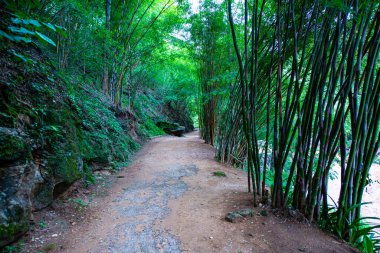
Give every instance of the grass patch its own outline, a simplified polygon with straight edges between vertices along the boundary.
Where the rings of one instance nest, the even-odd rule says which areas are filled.
[[[228,176],[224,173],[226,172],[221,171],[215,171],[212,173],[214,176],[221,177],[225,177]]]
[[[76,204],[75,208],[77,209],[75,210],[81,211],[85,209],[89,204],[89,203],[85,201],[80,198],[74,198],[76,199],[69,198],[68,200],[71,202]]]
[[[49,252],[55,250],[56,246],[54,245],[56,244],[50,243],[43,246],[43,251],[45,252]]]

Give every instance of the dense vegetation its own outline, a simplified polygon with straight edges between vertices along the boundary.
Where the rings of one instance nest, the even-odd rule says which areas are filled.
[[[170,1],[162,2],[118,1],[107,7],[107,15],[104,6],[92,1],[75,1],[7,1],[1,3],[0,38],[0,142],[0,247],[10,242],[28,229],[31,211],[46,207],[75,181],[82,178],[85,184],[96,183],[92,174],[94,170],[105,168],[116,170],[126,165],[132,153],[136,151],[144,140],[150,137],[165,134],[162,125],[168,127],[180,125],[190,132],[193,128],[190,110],[195,104],[194,95],[189,93],[195,77],[195,70],[188,62],[189,50],[179,44],[183,43],[170,34],[182,24],[180,18],[184,10]]]
[[[380,142],[380,4],[375,0],[285,0],[201,1],[198,10],[191,10],[189,2],[177,0],[107,0],[102,2],[70,0],[64,1],[47,0],[38,2],[22,1],[2,1],[0,28],[1,45],[0,104],[0,161],[8,168],[19,166],[37,167],[42,178],[33,189],[33,208],[40,208],[50,203],[53,197],[79,178],[91,181],[92,170],[100,164],[112,164],[116,170],[124,164],[145,138],[164,133],[160,126],[179,122],[188,131],[193,129],[191,117],[199,125],[201,137],[215,147],[218,160],[246,169],[248,190],[252,192],[255,205],[261,202],[280,209],[295,208],[310,221],[315,222],[368,253],[380,248],[380,241],[361,217],[362,196],[369,179],[369,171],[378,154]],[[0,246],[27,229],[28,212],[13,216],[12,220],[1,220],[16,210],[8,208],[0,221]],[[329,206],[328,183],[333,164],[340,164],[341,190],[338,203]],[[18,177],[0,168],[0,176],[16,181]],[[9,206],[11,199],[0,195],[0,206]]]
[[[199,44],[201,76],[201,91],[203,95],[200,123],[203,138],[215,146],[218,159],[243,166],[248,172],[248,190],[253,192],[254,203],[270,201],[272,208],[295,208],[309,220],[319,222],[322,227],[330,230],[365,251],[370,251],[374,248],[379,249],[379,238],[374,239],[374,234],[362,236],[374,228],[366,226],[360,214],[364,189],[368,183],[369,170],[378,152],[380,143],[379,127],[380,123],[380,36],[380,4],[376,1],[276,1],[255,0],[251,1],[226,1],[219,5],[205,0],[200,15],[204,26],[202,39],[207,42]],[[338,204],[329,207],[328,182],[333,163],[339,163],[341,170],[341,189]],[[235,56],[235,64],[231,67],[231,55]],[[231,35],[226,40],[226,33]]]

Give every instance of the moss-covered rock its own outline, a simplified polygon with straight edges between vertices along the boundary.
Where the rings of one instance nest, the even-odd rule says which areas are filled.
[[[185,128],[185,132],[190,132],[194,130],[194,127],[192,119],[191,119],[189,111],[187,107],[183,102],[184,101],[168,101],[164,104],[163,109],[163,113],[173,122],[177,122],[177,123]]]
[[[186,128],[183,126],[181,126],[177,123],[165,122],[159,121],[161,122],[157,122],[156,125],[161,128],[162,128],[165,133],[173,135],[180,137],[181,136],[186,132]]]
[[[0,127],[0,161],[13,161],[25,156],[27,152],[27,146],[24,139],[18,134],[16,129],[12,129],[8,128]]]
[[[29,230],[29,220],[23,220],[21,221],[17,221],[6,224],[7,225],[0,224],[0,248],[4,246],[13,241],[23,234]]]
[[[35,164],[24,160],[24,164],[6,165],[0,165],[0,246],[9,242],[26,231],[29,225],[31,210],[30,200],[31,198],[31,192],[33,192],[35,187],[44,183],[44,181],[40,173],[39,167]]]
[[[31,208],[33,210],[39,210],[46,207],[52,203],[54,195],[54,183],[45,182],[44,183],[36,184],[30,192]]]
[[[11,56],[6,52],[0,50],[0,73],[1,79],[0,102],[0,247],[13,240],[28,229],[31,210],[38,210],[49,205],[55,197],[62,193],[74,182],[91,172],[91,163],[100,162],[116,168],[126,162],[132,153],[140,147],[136,136],[131,135],[131,126],[136,119],[131,120],[127,117],[122,118],[118,116],[111,102],[103,98],[104,94],[93,87],[81,84],[68,82],[59,77],[51,66],[43,64],[48,59],[40,60],[41,54],[36,51],[30,56],[42,64],[35,65],[30,65],[24,62],[13,62]]]

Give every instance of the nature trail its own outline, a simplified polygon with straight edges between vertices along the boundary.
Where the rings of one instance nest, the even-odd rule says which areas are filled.
[[[68,230],[62,234],[63,242],[60,252],[123,252],[127,253],[138,252],[261,252],[354,252],[353,250],[313,226],[277,217],[268,211],[268,216],[259,215],[261,208],[256,208],[254,217],[235,223],[230,223],[224,220],[225,215],[229,212],[252,206],[252,195],[246,192],[245,173],[229,166],[223,165],[215,161],[213,148],[199,139],[197,131],[180,138],[168,136],[156,138],[148,142],[135,157],[133,163],[121,172],[116,183],[111,187],[108,196],[97,199],[96,205],[89,210],[87,221]],[[212,174],[216,171],[226,172],[227,177],[217,177]]]

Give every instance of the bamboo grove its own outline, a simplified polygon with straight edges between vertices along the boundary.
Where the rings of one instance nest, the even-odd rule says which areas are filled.
[[[223,76],[225,72],[229,73],[230,66],[233,61],[233,53],[225,42],[225,38],[229,36],[227,29],[228,27],[224,21],[225,11],[218,8],[218,5],[210,1],[205,1],[202,6],[198,14],[192,16],[190,33],[191,33],[192,40],[195,53],[195,58],[199,64],[199,81],[201,85],[199,85],[199,123],[201,131],[201,137],[209,144],[214,145],[216,134],[215,132],[218,119],[218,113],[223,102],[223,88],[225,84],[231,76],[227,75]]]
[[[153,29],[155,24],[164,13],[168,12],[175,2],[171,0],[165,1],[116,1],[106,0],[106,28],[108,31],[109,40],[105,45],[103,84],[103,91],[110,96],[111,99],[117,107],[121,107],[122,99],[123,89],[127,88],[128,97],[135,97],[136,89],[133,85],[133,72],[140,64],[139,59],[143,56],[149,54],[155,46],[154,42],[146,47],[141,46],[143,40],[145,41],[147,34]],[[118,43],[118,47],[113,46]]]
[[[376,1],[353,0],[333,1],[279,0],[275,1],[259,0],[236,2],[229,0],[226,4],[227,21],[230,27],[230,36],[236,59],[236,81],[231,81],[232,89],[217,122],[215,146],[218,160],[246,166],[248,173],[248,190],[253,192],[254,204],[269,199],[273,208],[293,207],[299,210],[309,221],[323,221],[326,227],[331,226],[342,238],[351,239],[353,222],[359,221],[363,192],[368,182],[369,170],[379,148],[380,140],[379,126],[380,122],[380,4]],[[336,161],[341,166],[340,199],[331,212],[328,202],[328,183],[330,170]],[[266,185],[270,186],[270,197],[268,193]]]
[[[91,1],[79,1],[75,0],[65,1],[45,1],[38,3],[33,12],[45,16],[67,30],[64,37],[53,33],[48,35],[57,43],[57,56],[58,68],[65,72],[71,71],[70,66],[75,65],[80,67],[84,76],[91,74],[97,79],[98,83],[102,83],[102,90],[112,102],[116,108],[121,108],[123,99],[127,99],[132,106],[139,86],[138,82],[148,76],[147,69],[147,60],[140,60],[154,57],[154,51],[160,50],[166,42],[161,39],[181,24],[181,14],[183,10],[176,5],[174,0],[133,0],[129,1],[123,0],[109,0],[99,3]],[[27,0],[25,6],[32,5]]]

